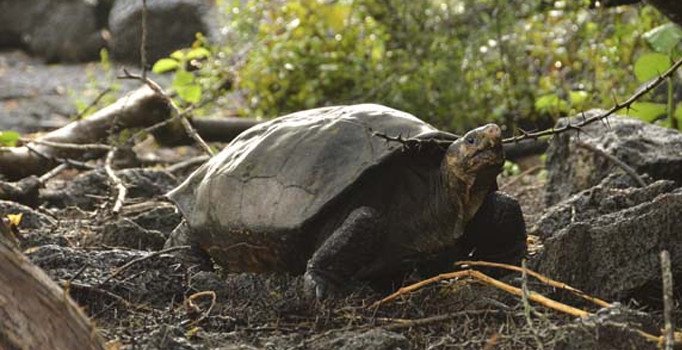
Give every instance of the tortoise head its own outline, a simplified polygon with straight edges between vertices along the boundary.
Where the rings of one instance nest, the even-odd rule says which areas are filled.
[[[496,189],[496,177],[501,171],[505,160],[502,146],[501,131],[500,127],[494,124],[489,124],[470,131],[449,146],[442,163],[442,170],[445,176],[448,195],[451,199],[460,204],[466,221],[473,217],[487,194]]]

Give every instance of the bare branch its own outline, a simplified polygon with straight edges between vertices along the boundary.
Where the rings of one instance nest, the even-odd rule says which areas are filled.
[[[673,323],[672,312],[674,308],[673,303],[673,279],[671,269],[671,261],[669,252],[667,250],[663,250],[660,254],[662,278],[663,290],[664,321],[665,328],[664,329],[664,350],[673,350],[675,343],[674,325]]]
[[[112,183],[112,185],[117,193],[113,208],[112,209],[112,213],[117,214],[120,210],[127,194],[127,189],[120,178],[116,175],[112,168],[113,159],[117,148],[111,148],[107,154],[105,162],[105,170]]]
[[[148,15],[147,0],[142,0],[142,7],[141,30],[140,57],[140,61],[142,76],[143,79],[147,80],[147,54],[146,50],[147,34],[147,13]]]

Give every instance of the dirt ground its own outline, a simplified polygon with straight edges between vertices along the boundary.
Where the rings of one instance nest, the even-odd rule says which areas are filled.
[[[128,170],[120,172],[131,190],[121,216],[115,218],[108,215],[111,202],[106,175],[100,171],[91,173],[66,172],[50,182],[43,194],[47,203],[35,211],[5,202],[0,207],[2,212],[25,212],[20,231],[20,241],[26,255],[66,289],[94,321],[107,341],[124,349],[398,349],[505,349],[656,348],[637,333],[637,329],[659,335],[662,317],[655,307],[624,300],[630,307],[648,312],[643,314],[616,305],[587,320],[582,320],[533,304],[489,286],[466,279],[440,282],[378,307],[370,306],[391,291],[376,291],[364,286],[354,286],[349,294],[318,302],[304,294],[302,277],[277,274],[237,274],[205,269],[171,254],[152,254],[161,250],[167,236],[180,219],[173,206],[160,197],[182,178],[183,174],[171,175],[161,170]],[[520,199],[529,228],[543,211],[543,183],[542,169],[524,175],[501,178],[502,189]],[[566,292],[548,287],[532,279],[527,281],[529,289],[592,312],[599,309]],[[502,279],[513,285],[522,286],[521,276],[512,274]],[[530,237],[530,259],[539,246],[536,237]]]

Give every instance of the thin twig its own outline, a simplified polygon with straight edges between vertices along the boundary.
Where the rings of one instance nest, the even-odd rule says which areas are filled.
[[[577,142],[577,145],[582,148],[589,150],[598,155],[603,157],[619,167],[623,170],[632,178],[637,182],[640,187],[646,187],[647,185],[645,181],[640,177],[634,169],[616,157],[608,153],[604,150],[598,147],[585,142]]]
[[[103,285],[118,275],[132,266],[141,262],[152,258],[164,254],[179,250],[185,249],[189,249],[191,246],[175,246],[151,253],[141,257],[132,260],[120,267],[115,270],[103,281],[98,284]]]
[[[534,271],[526,268],[525,270],[526,274],[535,278],[541,282],[555,288],[566,290],[576,295],[601,307],[608,307],[612,304],[598,298],[591,296],[580,290],[562,282],[552,279]],[[466,265],[471,266],[479,266],[494,267],[523,273],[523,268],[518,266],[500,263],[481,261],[459,261],[454,264],[460,266]]]
[[[116,149],[117,148],[112,148],[107,154],[104,167],[106,172],[112,183],[112,187],[116,190],[117,195],[112,209],[112,213],[118,214],[122,207],[124,201],[127,194],[127,189],[120,178],[116,175],[112,168],[112,164]]]
[[[24,145],[30,152],[34,153],[43,159],[51,162],[69,165],[69,166],[80,169],[91,170],[95,169],[95,167],[83,162],[77,161],[72,159],[56,157],[46,154],[29,144]]]
[[[69,165],[65,163],[62,163],[48,172],[47,172],[39,177],[39,181],[43,184],[60,173],[70,167],[69,166]]]
[[[495,314],[501,313],[501,310],[465,310],[446,314],[433,316],[419,319],[409,320],[402,320],[386,325],[380,327],[390,331],[402,329],[429,325],[434,323],[438,323],[465,316]]]
[[[74,119],[79,120],[91,109],[97,105],[101,100],[101,99],[113,90],[112,87],[108,87],[102,91],[92,100],[88,106],[87,106],[80,112],[74,117]]]
[[[107,145],[103,144],[85,144],[71,143],[57,142],[46,140],[33,140],[25,138],[21,138],[21,141],[25,143],[32,143],[51,147],[55,148],[75,150],[88,151],[108,151],[112,149],[112,146]]]
[[[637,91],[622,103],[615,101],[613,106],[608,110],[598,115],[586,118],[575,124],[571,124],[570,121],[561,127],[530,133],[520,130],[522,134],[512,137],[503,139],[502,143],[509,143],[518,142],[527,139],[537,139],[544,136],[555,135],[571,130],[579,130],[583,127],[596,121],[600,121],[604,120],[610,116],[623,109],[629,109],[634,102],[647,93],[651,91],[662,83],[666,81],[666,78],[672,76],[682,65],[682,59],[680,59],[661,75]]]
[[[660,254],[662,279],[663,291],[664,322],[665,327],[664,330],[664,350],[672,350],[675,344],[674,331],[674,326],[672,317],[673,303],[673,279],[671,269],[671,261],[669,252],[667,250],[663,250]]]
[[[165,168],[167,172],[174,173],[180,171],[192,166],[206,162],[211,157],[207,155],[200,155],[202,156],[197,156],[171,165]]]
[[[146,50],[147,34],[147,17],[148,11],[147,4],[146,0],[142,0],[141,32],[140,55],[141,74],[143,79],[146,80],[147,76],[147,54]]]
[[[374,303],[369,307],[376,307],[393,300],[402,295],[410,293],[428,285],[441,281],[450,279],[467,277],[472,278],[517,296],[521,297],[523,294],[522,290],[518,288],[493,278],[478,271],[474,270],[459,271],[441,274],[433,277],[401,288],[392,294]],[[585,317],[590,315],[589,312],[567,305],[546,297],[536,292],[529,291],[528,296],[529,300],[540,304],[546,307],[577,317]]]
[[[185,300],[185,306],[190,310],[200,310],[193,302],[195,299],[206,296],[211,296],[211,303],[205,312],[203,312],[201,316],[192,322],[187,326],[191,327],[196,325],[206,318],[210,313],[215,305],[217,297],[215,291],[204,291],[198,292],[193,294]]]

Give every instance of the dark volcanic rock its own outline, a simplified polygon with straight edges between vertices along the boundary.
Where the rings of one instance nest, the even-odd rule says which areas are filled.
[[[150,64],[180,48],[191,46],[198,31],[208,36],[209,32],[208,17],[213,2],[206,0],[148,0],[147,5],[148,12],[147,19],[147,57]],[[137,63],[140,59],[140,50],[142,2],[138,0],[117,0],[110,13],[109,22],[111,34],[111,48],[113,56],[119,61]]]
[[[81,61],[95,59],[98,55],[99,49],[105,46],[105,41],[100,33],[101,25],[97,19],[97,2],[81,0],[19,0],[0,1],[0,47],[23,47],[49,61]]]
[[[106,224],[100,237],[101,243],[111,246],[118,247],[123,247],[146,250],[158,250],[162,248],[167,237],[160,232],[155,230],[147,230],[129,219],[124,218],[114,222]]]
[[[682,276],[682,221],[682,188],[671,191],[672,181],[658,181],[642,189],[607,190],[599,186],[581,193],[549,210],[538,226],[545,237],[543,250],[531,261],[533,268],[546,275],[605,298],[621,298],[639,293],[650,287],[660,285],[660,274],[659,255],[662,250],[670,250],[674,275]],[[596,216],[586,218],[586,212]]]
[[[75,206],[87,210],[92,210],[103,200],[108,200],[111,189],[108,177],[103,169],[97,169],[80,175],[65,185],[62,189],[46,191],[41,195],[49,205],[58,207]],[[138,168],[117,171],[117,175],[121,178],[128,191],[127,198],[152,198],[164,195],[178,184],[176,178],[168,172],[161,170]]]
[[[113,279],[108,279],[114,270],[133,260],[147,256],[150,253],[133,250],[108,250],[82,249],[52,245],[46,245],[32,249],[27,254],[29,259],[48,273],[51,278],[58,281],[73,280],[71,295],[82,305],[88,305],[91,313],[102,308],[106,309],[111,302],[109,296],[93,292],[92,286],[113,292],[114,294],[125,295],[127,300],[133,303],[141,303],[159,308],[165,308],[173,300],[182,300],[185,289],[186,267],[171,255],[165,254],[144,260],[132,265]],[[83,268],[82,272],[77,274]]]
[[[584,128],[584,133],[569,132],[558,135],[552,139],[548,148],[546,166],[549,174],[546,195],[546,203],[551,205],[573,194],[596,185],[609,174],[623,171],[602,156],[578,146],[576,142],[582,142],[599,147],[632,167],[640,174],[648,174],[654,179],[670,179],[682,185],[682,134],[674,130],[657,126],[626,117],[610,117],[607,125],[600,123],[594,123]],[[587,117],[601,112],[594,110],[586,113]],[[558,126],[563,125],[569,119],[562,119]],[[574,118],[573,123],[579,121]]]
[[[23,230],[29,230],[45,228],[49,228],[56,225],[56,220],[31,208],[14,202],[8,201],[0,200],[0,217],[3,217],[9,214],[23,214],[22,219],[18,229]]]
[[[671,181],[661,180],[655,182],[644,188],[639,188],[629,176],[622,174],[613,174],[604,179],[600,184],[589,189],[578,193],[555,205],[546,211],[531,230],[532,234],[545,238],[550,237],[564,228],[573,223],[588,221],[603,215],[614,213],[644,203],[649,202],[661,194],[670,192],[675,189],[675,183]]]
[[[576,320],[573,324],[561,327],[562,331],[567,331],[567,336],[553,348],[557,350],[581,350],[585,349],[618,350],[630,349],[634,350],[657,349],[656,344],[649,341],[639,334],[638,330],[644,331],[654,335],[659,333],[655,323],[648,314],[628,309],[617,303],[613,306],[599,310],[596,314],[586,318]]]

